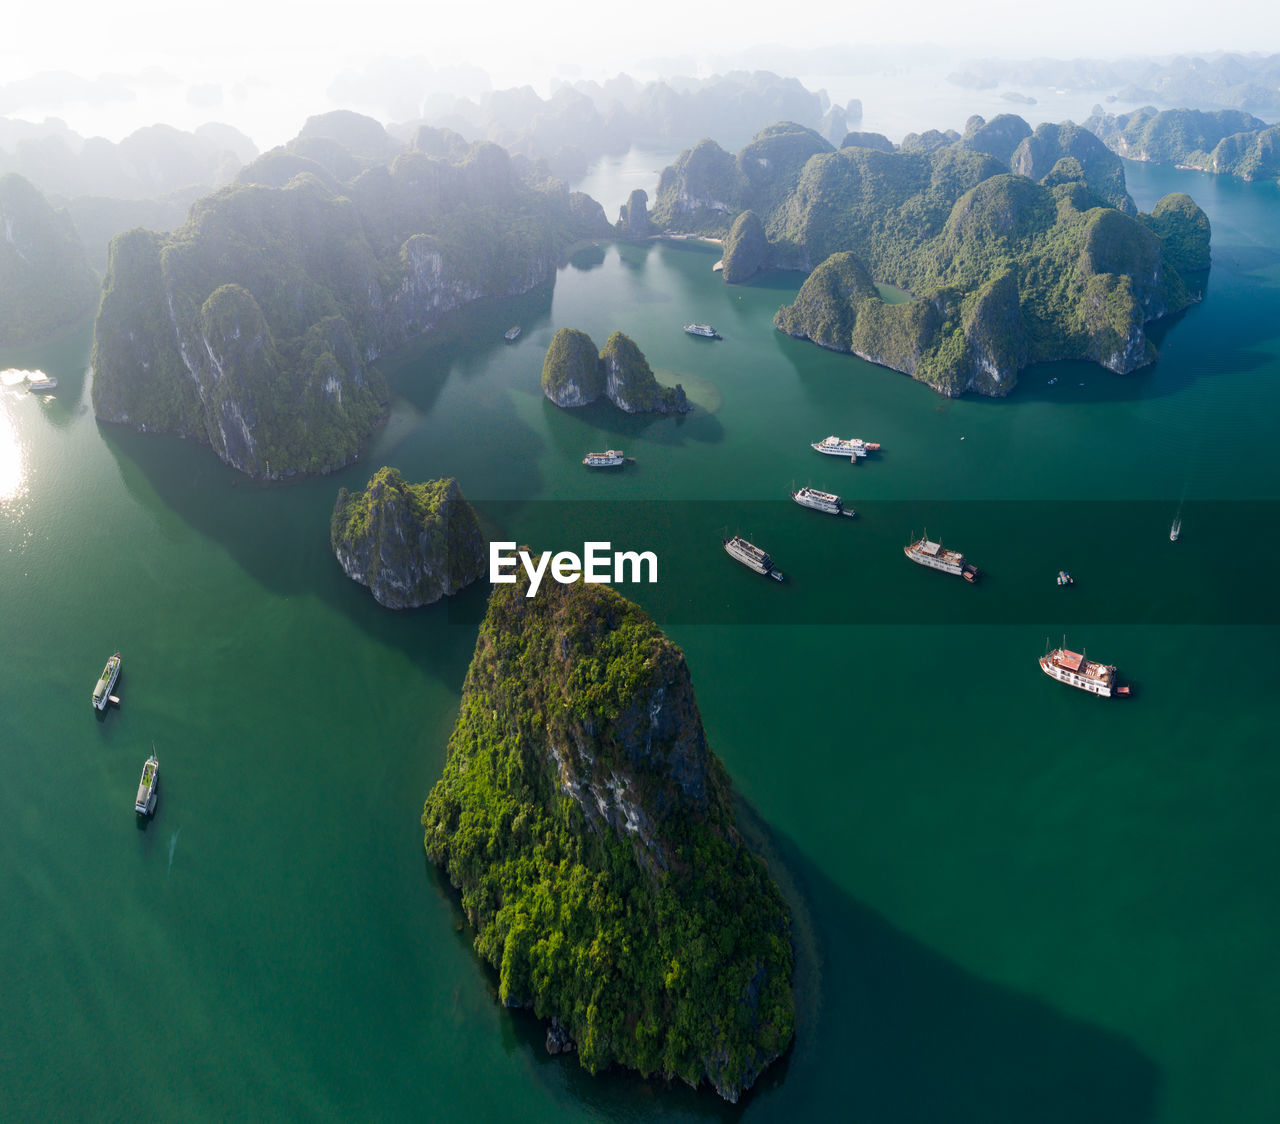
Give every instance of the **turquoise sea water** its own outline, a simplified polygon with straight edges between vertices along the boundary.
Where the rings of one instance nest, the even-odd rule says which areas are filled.
[[[359,464],[334,477],[274,487],[247,481],[193,444],[97,426],[89,406],[88,327],[43,347],[0,354],[0,368],[42,368],[60,380],[54,397],[0,390],[0,616],[9,673],[0,686],[0,950],[0,1083],[8,1116],[69,1118],[700,1119],[919,1121],[1272,1121],[1280,1110],[1280,976],[1273,950],[1280,914],[1271,868],[1280,843],[1276,598],[1267,563],[1280,548],[1274,425],[1280,390],[1280,188],[1129,165],[1130,187],[1144,210],[1168,190],[1189,190],[1214,221],[1214,262],[1203,300],[1162,330],[1160,362],[1124,379],[1083,363],[1029,370],[1009,400],[944,400],[904,377],[779,336],[770,319],[800,281],[784,274],[732,289],[710,271],[716,250],[686,245],[609,246],[581,253],[545,294],[469,312],[385,366],[396,395],[392,418]],[[485,591],[417,612],[389,613],[339,571],[326,542],[337,486],[359,487],[384,462],[416,480],[451,473],[502,537],[570,550],[597,536],[660,555],[660,583],[626,590],[658,614],[687,655],[707,731],[796,910],[799,1025],[795,1047],[742,1105],[546,1056],[536,1020],[500,1007],[449,889],[423,859],[418,814],[443,758]],[[554,409],[537,389],[542,353],[558,326],[632,334],[665,381],[682,381],[699,409],[678,421]],[[1046,680],[1034,661],[1062,633],[1136,683],[1129,702],[1091,699]],[[902,561],[901,545],[926,528],[985,569],[975,588]],[[724,530],[747,533],[771,551],[789,581],[767,583],[726,559],[717,540]],[[789,503],[786,489],[802,482],[842,492],[860,518],[830,520]],[[807,448],[829,432],[883,442],[884,454],[855,468]],[[153,742],[162,765],[159,810],[142,830],[129,806]],[[121,649],[120,707],[98,716],[87,700],[103,661]],[[582,469],[583,452],[620,446],[638,462],[613,475]],[[689,319],[714,323],[723,342],[684,336]],[[1182,503],[1183,539],[1171,545],[1167,526]],[[1052,584],[1065,565],[1077,586]]]

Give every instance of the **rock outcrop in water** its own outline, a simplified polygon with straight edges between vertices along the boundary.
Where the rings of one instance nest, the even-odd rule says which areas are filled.
[[[767,266],[769,246],[762,224],[754,211],[746,210],[736,218],[724,243],[722,278],[726,283],[736,284],[748,280]]]
[[[397,469],[384,466],[371,478],[365,491],[354,494],[340,488],[331,521],[331,545],[340,564],[349,577],[369,587],[379,604],[395,609],[423,606],[453,594],[478,579],[486,568],[485,543],[474,512],[451,477],[419,484],[406,483]]]
[[[388,388],[371,362],[381,354],[433,328],[445,314],[475,300],[513,296],[550,282],[561,254],[576,239],[610,233],[600,206],[555,184],[532,187],[523,181],[504,150],[479,143],[454,160],[405,149],[388,165],[367,124],[357,128],[347,116],[320,119],[291,150],[271,152],[241,171],[238,183],[197,202],[184,228],[167,237],[137,230],[114,239],[95,332],[93,405],[100,420],[180,434],[210,444],[222,459],[250,475],[269,477],[328,471],[350,462],[386,409]],[[343,158],[342,138],[361,147]],[[355,178],[340,183],[335,175],[355,169]]]
[[[66,211],[55,210],[35,187],[23,177],[12,173],[0,176],[0,345],[21,344],[49,337],[90,312],[98,290],[97,278],[88,262],[85,247]]]
[[[592,1073],[615,1064],[697,1085],[706,1082],[733,1102],[790,1043],[794,1026],[789,910],[760,859],[751,853],[735,826],[729,781],[707,743],[684,656],[640,609],[606,586],[545,583],[531,599],[521,583],[495,587],[470,666],[442,777],[428,796],[423,813],[426,852],[457,887],[480,954],[499,974],[500,1000],[554,1021],[556,1050],[575,1042],[579,1062]]]
[[[1097,105],[1083,126],[1097,135],[1113,151],[1126,159],[1169,164],[1252,180],[1280,178],[1280,125],[1271,124],[1240,109],[1225,109],[1212,112],[1182,108],[1158,110],[1150,105],[1122,115],[1110,115]]]
[[[709,140],[683,154],[662,176],[653,215],[667,227],[692,233],[729,233],[724,275],[731,283],[761,261],[811,272],[794,303],[780,310],[775,321],[780,331],[899,370],[952,397],[970,390],[1000,397],[1014,388],[1019,370],[1031,363],[1071,358],[1092,360],[1118,373],[1128,373],[1157,357],[1144,326],[1185,307],[1193,298],[1180,272],[1203,269],[1208,262],[1208,218],[1187,196],[1168,196],[1147,216],[1138,215],[1125,187],[1122,161],[1093,135],[1069,123],[1031,128],[1019,117],[1003,114],[991,122],[971,117],[963,136],[932,130],[887,147],[882,138],[847,136],[845,147],[835,152],[806,130],[785,123],[764,131],[734,159]],[[886,305],[873,283],[882,281],[914,295],[907,303]],[[759,222],[765,248],[751,235]],[[743,270],[736,259],[747,248]]]
[[[605,382],[596,345],[586,333],[576,329],[562,328],[557,331],[544,358],[541,381],[544,394],[556,405],[565,408],[573,408],[586,405],[598,399],[604,391]]]
[[[578,330],[565,328],[557,331],[546,354],[542,372],[542,385],[545,395],[558,406],[572,408],[587,405],[603,396],[626,413],[684,414],[691,409],[682,386],[666,387],[659,384],[644,356],[634,341],[621,332],[614,332],[599,353],[589,335]]]
[[[621,208],[616,226],[619,236],[623,238],[647,238],[655,231],[647,215],[648,194],[642,189],[637,188],[631,192],[627,202]]]

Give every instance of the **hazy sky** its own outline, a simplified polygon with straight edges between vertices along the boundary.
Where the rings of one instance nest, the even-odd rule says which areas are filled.
[[[1221,0],[1217,3],[1163,0],[1157,7],[1092,0],[1050,6],[1012,0],[878,2],[874,5],[824,1],[789,7],[772,0],[693,4],[680,0],[590,6],[578,0],[433,4],[348,0],[283,6],[257,0],[222,0],[213,6],[125,2],[117,4],[30,4],[7,12],[0,50],[0,116],[34,120],[57,115],[78,132],[118,138],[140,125],[160,120],[186,129],[208,119],[235,123],[265,147],[292,137],[307,115],[346,104],[389,120],[432,85],[475,85],[475,68],[488,73],[497,88],[528,82],[545,95],[552,77],[602,77],[624,70],[644,78],[667,72],[710,74],[728,68],[736,51],[765,44],[799,47],[927,42],[961,57],[1108,57],[1230,50],[1280,51],[1280,21],[1261,0]],[[382,105],[357,103],[355,94],[377,89]],[[407,93],[398,106],[390,90],[398,79]]]

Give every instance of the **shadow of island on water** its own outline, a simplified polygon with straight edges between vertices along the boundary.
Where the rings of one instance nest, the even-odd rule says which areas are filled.
[[[522,1055],[529,1069],[565,1107],[610,1119],[661,1118],[669,1120],[849,1120],[867,1124],[1137,1124],[1155,1119],[1160,1085],[1159,1067],[1124,1036],[1053,1009],[1049,1004],[979,977],[901,931],[836,885],[789,839],[774,834],[741,797],[734,800],[742,834],[765,859],[793,911],[797,1029],[791,1048],[765,1071],[737,1105],[727,1104],[706,1086],[698,1090],[616,1069],[591,1077],[572,1054],[550,1057],[545,1050],[546,1023],[524,1010],[505,1010],[502,1032],[507,1053]],[[474,936],[448,878],[424,857],[428,876],[447,905],[458,940],[469,947]],[[472,954],[476,977],[463,985],[487,989],[497,1005],[497,975]]]

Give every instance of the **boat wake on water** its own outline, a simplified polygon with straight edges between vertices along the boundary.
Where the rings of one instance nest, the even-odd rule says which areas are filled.
[[[177,842],[180,834],[181,828],[180,828],[172,834],[169,843],[169,849],[167,875],[171,874],[172,865]]]

